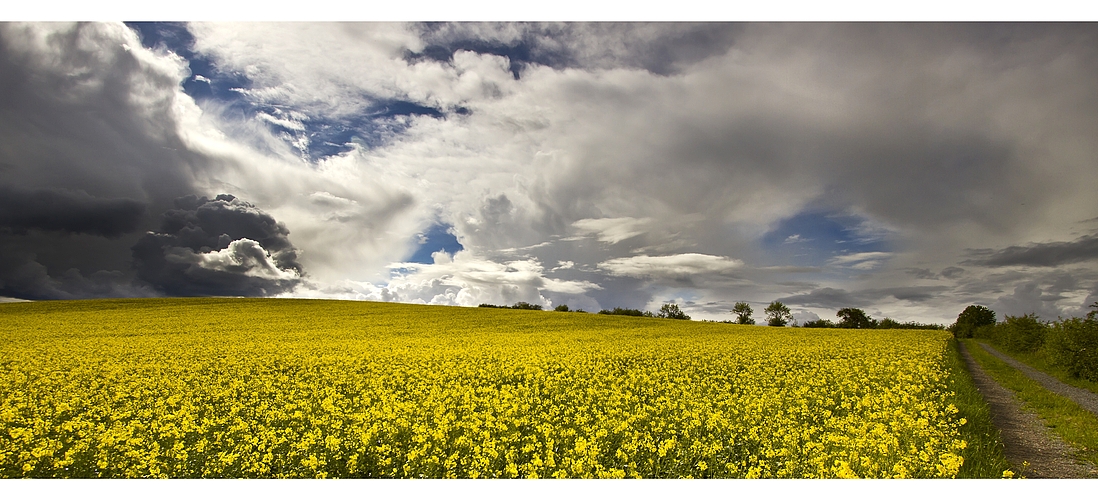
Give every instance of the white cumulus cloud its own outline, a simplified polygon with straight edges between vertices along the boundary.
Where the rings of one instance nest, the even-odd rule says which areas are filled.
[[[231,242],[225,249],[207,252],[195,252],[187,248],[176,248],[164,257],[168,262],[194,264],[201,268],[216,271],[270,280],[296,280],[300,278],[299,274],[293,269],[280,269],[270,254],[256,241],[246,238],[242,238]]]
[[[429,264],[417,263],[395,263],[390,265],[393,275],[387,284],[381,285],[359,282],[346,282],[334,287],[313,285],[304,290],[304,296],[326,296],[447,305],[474,306],[483,303],[506,305],[521,301],[551,306],[552,302],[546,295],[550,293],[556,294],[579,295],[602,288],[597,284],[585,281],[553,279],[545,276],[543,267],[536,259],[516,260],[500,263],[476,257],[470,251],[459,251],[452,257],[441,251],[433,254],[434,262]]]

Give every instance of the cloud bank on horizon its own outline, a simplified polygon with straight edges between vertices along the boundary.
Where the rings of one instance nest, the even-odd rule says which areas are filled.
[[[1098,294],[1098,24],[432,23],[148,23],[34,24],[0,23],[0,297],[31,300],[129,296],[220,295],[321,297],[464,305],[527,302],[591,310],[618,307],[651,309],[672,301],[696,319],[730,319],[734,302],[786,302],[801,321],[832,316],[839,307],[859,307],[876,317],[948,323],[968,304],[986,304],[1001,315],[1035,313],[1044,318],[1082,315]]]

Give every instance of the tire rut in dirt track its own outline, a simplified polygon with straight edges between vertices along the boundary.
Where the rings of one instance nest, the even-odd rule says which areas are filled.
[[[1002,353],[982,342],[977,342],[985,351],[1000,359],[1009,365],[1022,372],[1027,376],[1042,385],[1045,389],[1069,398],[1080,406],[1098,416],[1098,395],[1088,390],[1066,384]]]
[[[992,422],[1001,432],[1005,457],[1015,472],[1031,478],[1087,478],[1098,477],[1098,470],[1076,461],[1073,457],[1075,450],[1049,431],[1040,417],[1024,410],[1011,391],[1001,386],[985,373],[972,357],[963,343],[958,342],[958,347],[978,389],[990,406]],[[1028,462],[1028,467],[1023,468],[1023,462]]]

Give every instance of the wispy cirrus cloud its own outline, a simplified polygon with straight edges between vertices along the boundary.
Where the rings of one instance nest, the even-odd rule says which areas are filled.
[[[835,256],[828,261],[828,265],[847,267],[857,270],[870,270],[880,266],[886,260],[893,256],[891,252],[860,252],[853,254]]]
[[[589,235],[595,235],[600,242],[614,244],[633,237],[645,234],[653,221],[651,218],[618,217],[616,218],[582,219],[576,221],[571,224],[580,234]]]
[[[611,275],[655,279],[671,279],[713,274],[723,274],[743,267],[744,263],[740,260],[719,256],[694,253],[681,254],[662,256],[653,256],[641,255],[607,260],[598,264],[598,268],[604,270]]]

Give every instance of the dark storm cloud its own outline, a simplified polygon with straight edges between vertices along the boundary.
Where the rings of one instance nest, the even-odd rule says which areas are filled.
[[[920,279],[937,279],[937,275],[928,269],[922,268],[910,268],[904,271],[910,275]]]
[[[191,152],[181,136],[178,124],[176,92],[186,69],[142,56],[136,49],[141,46],[136,36],[122,25],[92,23],[62,24],[26,24],[4,23],[0,25],[0,161],[17,167],[4,172],[5,183],[25,188],[63,188],[84,191],[95,197],[163,200],[169,204],[176,197],[190,193],[193,169],[209,162],[209,157]]]
[[[992,178],[987,173],[1010,167],[1015,160],[1012,156],[1012,145],[973,133],[967,136],[952,136],[941,132],[939,124],[909,118],[874,131],[862,130],[858,137],[846,137],[841,141],[847,144],[833,151],[835,161],[848,162],[850,167],[839,171],[837,178],[829,182],[829,198],[865,203],[879,216],[898,223],[931,227],[954,223],[960,218],[991,226],[1001,224],[1001,214],[978,202],[994,193],[1014,195],[1016,190],[1005,178]],[[851,190],[850,186],[865,186],[858,190]],[[1026,194],[1019,192],[1017,198],[1024,198]]]
[[[481,210],[481,214],[485,222],[491,225],[499,225],[504,222],[511,216],[514,211],[514,206],[504,193],[498,196],[486,199]]]
[[[94,255],[94,247],[81,245],[69,235],[83,235],[116,239],[137,229],[146,206],[142,203],[127,199],[107,199],[94,197],[85,192],[54,188],[29,189],[0,185],[0,255],[0,296],[14,296],[30,299],[72,299],[113,296],[148,296],[152,291],[132,286],[126,272],[118,270],[94,269],[83,272],[77,267],[68,267],[55,258],[43,260],[60,263],[52,271],[38,261],[39,254],[33,252],[47,250],[33,243],[46,243],[54,253],[60,248],[87,256]],[[29,239],[28,232],[46,233],[37,235]]]
[[[1037,313],[1041,318],[1051,320],[1061,316],[1066,317],[1086,315],[1086,308],[1098,287],[1098,270],[1086,268],[1059,269],[1043,267],[1031,269],[1011,268],[989,271],[973,270],[960,279],[953,293],[967,301],[988,306],[1001,316]],[[1088,297],[1081,302],[1083,295]]]
[[[940,277],[947,279],[952,279],[959,278],[965,273],[963,268],[951,266],[942,269],[941,273],[935,273],[932,270],[920,267],[910,267],[904,270],[903,272],[920,279],[937,279]]]
[[[1019,316],[1027,314],[1035,314],[1042,319],[1051,320],[1061,316],[1063,312],[1055,303],[1064,298],[1056,293],[1047,293],[1051,290],[1043,290],[1038,282],[1028,282],[1015,287],[1012,294],[1000,296],[990,307],[999,314],[1000,319],[1010,316]]]
[[[102,270],[92,272],[86,275],[76,268],[72,268],[51,274],[48,269],[36,260],[36,255],[23,252],[5,252],[0,260],[0,297],[14,297],[33,300],[78,299],[110,297],[144,297],[157,295],[155,291],[148,287],[133,284],[129,275],[125,272]]]
[[[426,45],[421,51],[408,53],[405,57],[411,61],[426,59],[450,61],[455,51],[462,50],[508,57],[512,73],[519,79],[522,68],[531,63],[557,68],[641,68],[658,75],[670,75],[678,72],[687,65],[727,51],[743,28],[742,24],[720,23],[423,23],[416,26]]]
[[[890,296],[899,300],[903,300],[911,302],[922,302],[934,299],[949,288],[945,286],[908,286],[906,287],[894,287],[870,290],[866,292],[867,295],[879,297],[884,296]]]
[[[145,209],[144,204],[133,200],[96,198],[82,191],[73,191],[55,188],[29,189],[0,185],[0,230],[5,229],[18,233],[34,230],[80,233],[115,238],[135,230]]]
[[[133,257],[138,277],[164,293],[171,295],[228,295],[263,296],[290,290],[299,283],[303,274],[302,266],[297,262],[297,251],[290,242],[286,227],[258,208],[231,195],[223,194],[211,200],[205,197],[188,196],[175,200],[176,208],[164,212],[160,229],[141,238],[133,248]]]
[[[823,287],[804,294],[795,295],[777,299],[782,302],[788,305],[798,305],[812,307],[837,308],[846,307],[855,307],[863,305],[862,300],[845,290],[837,289],[829,287]]]
[[[960,277],[966,272],[963,268],[952,266],[947,267],[941,271],[941,276],[942,276],[948,279],[955,279]]]
[[[31,299],[64,299],[158,295],[154,288],[135,282],[130,249],[146,230],[156,227],[158,215],[172,206],[172,199],[194,192],[195,176],[228,163],[195,150],[184,136],[180,116],[188,113],[187,102],[179,100],[179,84],[187,76],[185,64],[171,57],[161,57],[141,48],[137,35],[118,23],[0,23],[0,295]]]
[[[1051,267],[1089,261],[1098,260],[1098,235],[1089,235],[1070,242],[1061,242],[1039,243],[1022,246],[1012,246],[998,250],[982,249],[969,251],[973,258],[962,263],[989,267],[1020,266]]]

